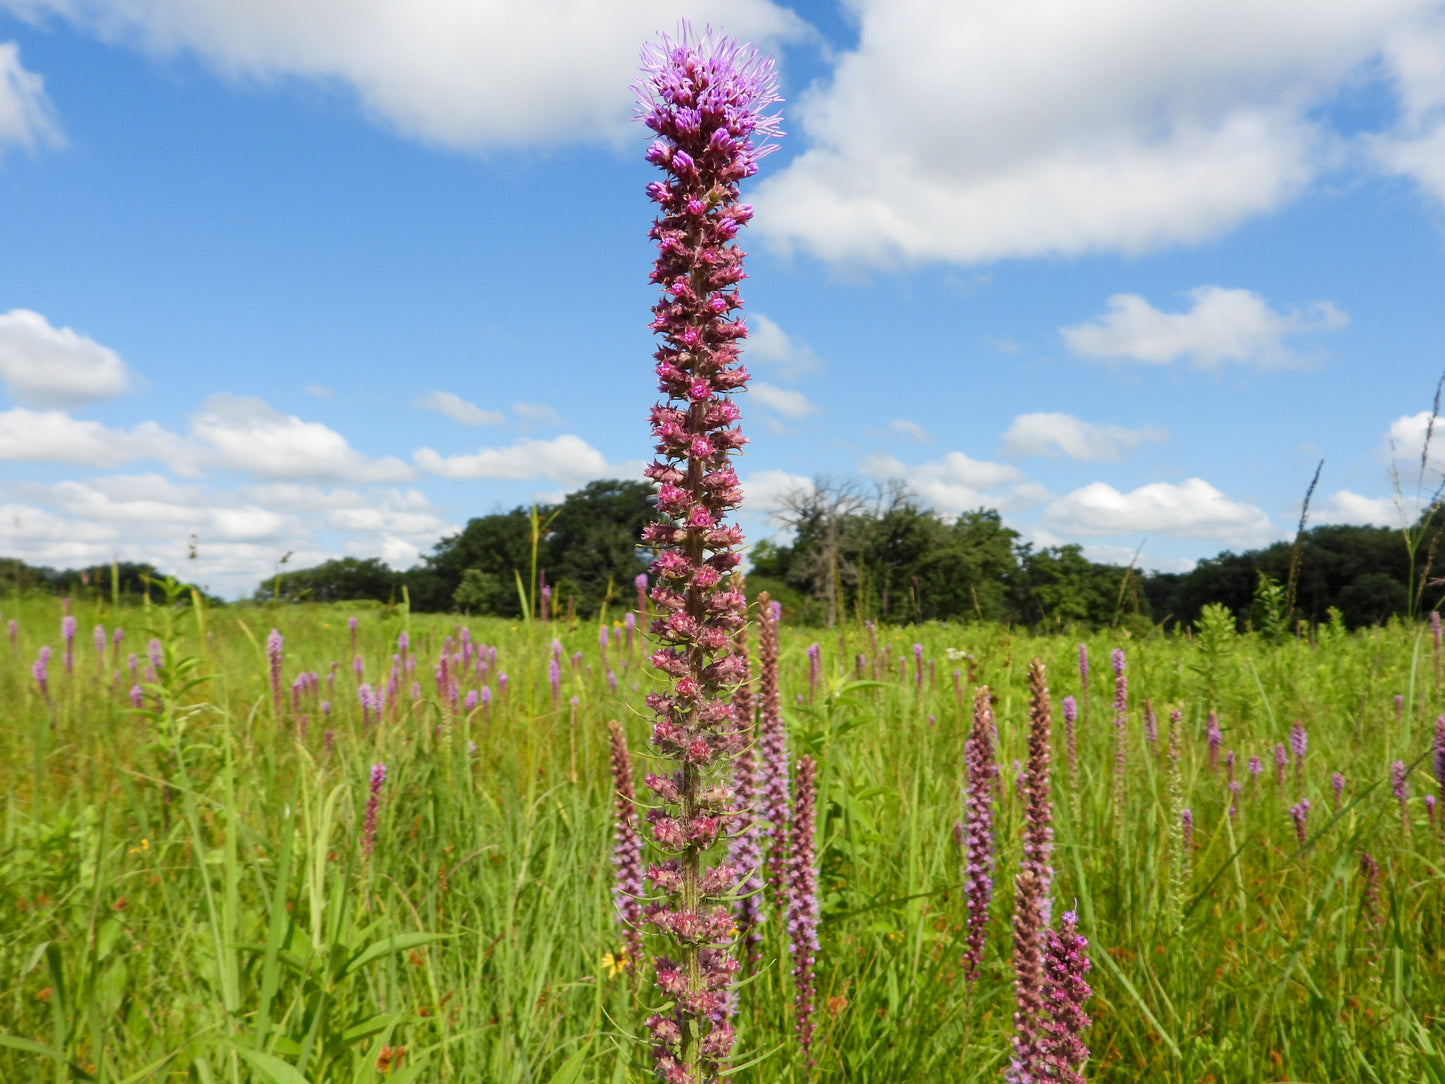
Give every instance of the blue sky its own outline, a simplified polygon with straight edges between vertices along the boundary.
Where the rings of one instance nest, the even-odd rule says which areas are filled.
[[[248,593],[287,551],[295,568],[346,553],[409,565],[468,518],[641,469],[651,402],[645,131],[629,119],[638,48],[683,14],[758,42],[780,58],[787,136],[745,194],[759,209],[745,236],[752,389],[744,400],[746,530],[766,538],[778,496],[822,472],[871,484],[899,477],[942,512],[990,505],[1036,544],[1082,543],[1093,556],[1167,569],[1291,535],[1315,463],[1325,460],[1312,521],[1398,523],[1389,474],[1393,439],[1408,500],[1414,498],[1425,419],[1445,356],[1445,5],[1414,0],[1012,3],[852,0],[845,4],[470,1],[0,0],[0,553],[56,565],[148,558],[229,595]]]

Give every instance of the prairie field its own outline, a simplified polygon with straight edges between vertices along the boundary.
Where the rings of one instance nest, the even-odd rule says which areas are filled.
[[[621,620],[517,622],[410,614],[398,606],[216,606],[180,591],[170,601],[117,610],[107,599],[73,599],[77,629],[69,666],[57,599],[4,599],[0,680],[0,1080],[22,1084],[62,1082],[613,1084],[651,1079],[641,1019],[662,1000],[646,967],[629,969],[612,897],[613,804],[607,722],[624,723],[638,780],[650,769],[645,695],[656,683],[641,636],[629,644]],[[1038,635],[993,624],[796,629],[784,614],[780,673],[790,756],[817,760],[820,943],[812,1068],[796,1044],[787,933],[773,917],[737,995],[735,1082],[999,1081],[1010,1058],[1013,1004],[1010,922],[1022,816],[1015,763],[1024,759],[1028,661],[1044,661],[1052,698],[1053,914],[1072,907],[1089,945],[1089,1080],[1118,1082],[1445,1081],[1445,902],[1435,754],[1442,662],[1427,622],[1357,630],[1328,625],[1271,641],[1209,618],[1187,635],[1147,630]],[[970,984],[959,967],[965,929],[964,864],[953,828],[963,817],[964,745],[975,686],[990,687],[998,726],[997,865],[982,973]],[[1111,650],[1124,651],[1128,709],[1117,723]],[[379,705],[358,691],[385,687],[394,659],[402,681]],[[1077,701],[1072,759],[1061,701]],[[817,642],[821,666],[810,682],[807,649]],[[1170,709],[1182,709],[1171,756]],[[34,666],[49,646],[43,690]]]

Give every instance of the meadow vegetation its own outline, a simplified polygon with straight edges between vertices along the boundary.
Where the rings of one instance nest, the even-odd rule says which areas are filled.
[[[103,596],[71,606],[79,628],[68,667],[59,601],[34,596],[5,601],[12,630],[0,649],[0,1080],[21,1082],[483,1081],[510,1084],[650,1080],[639,1014],[661,999],[647,974],[629,971],[612,896],[609,719],[624,724],[638,774],[651,769],[640,701],[659,681],[620,621],[469,621],[380,606],[213,607],[176,589],[168,602],[115,610]],[[1074,907],[1092,956],[1088,1077],[1100,1081],[1445,1081],[1445,966],[1436,720],[1442,709],[1439,647],[1423,622],[1349,631],[1338,621],[1272,640],[1211,609],[1193,630],[1039,635],[990,623],[809,630],[783,620],[781,670],[789,756],[816,759],[820,926],[812,1081],[999,1080],[1010,1055],[1013,1002],[1009,931],[1022,811],[1015,764],[1025,758],[1025,666],[1041,657],[1055,701],[1053,911]],[[965,982],[964,860],[953,835],[964,805],[964,741],[974,687],[990,687],[998,729],[997,871],[979,978]],[[739,994],[734,1081],[800,1081],[810,1076],[796,1044],[785,932],[771,923]],[[1124,649],[1130,690],[1125,727],[1115,728],[1109,651]],[[1171,795],[1167,712],[1183,707],[1176,793]],[[1071,770],[1058,703],[1076,700],[1077,770]],[[1184,863],[1172,860],[1184,808],[1193,824]],[[405,677],[394,696],[379,692],[395,659]],[[42,690],[33,668],[43,646],[52,648]],[[817,686],[809,684],[807,648],[819,643]],[[1093,663],[1086,683],[1078,665],[1081,639]]]

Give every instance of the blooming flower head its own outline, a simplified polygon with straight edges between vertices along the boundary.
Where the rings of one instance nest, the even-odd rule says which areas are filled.
[[[646,157],[667,175],[646,188],[659,210],[650,234],[659,249],[650,279],[661,288],[650,328],[662,338],[654,354],[661,401],[650,412],[656,457],[644,472],[657,487],[657,519],[646,527],[641,540],[657,554],[652,566],[653,664],[670,682],[670,689],[647,697],[655,716],[652,745],[679,766],[678,772],[648,778],[661,803],[649,811],[652,841],[666,856],[648,872],[661,902],[648,904],[648,922],[674,940],[680,959],[657,958],[655,976],[671,1007],[648,1018],[656,1067],[663,1080],[685,1084],[716,1080],[733,1045],[725,1004],[737,962],[730,952],[734,918],[725,903],[741,873],[726,862],[708,868],[705,857],[734,813],[728,765],[745,741],[733,712],[732,689],[744,675],[745,663],[729,646],[745,619],[745,599],[727,577],[740,562],[741,529],[725,521],[743,498],[731,457],[745,444],[732,394],[744,389],[749,375],[739,362],[739,344],[748,331],[736,314],[743,253],[732,242],[753,211],[737,201],[739,181],[754,174],[778,132],[778,115],[766,111],[779,100],[771,59],[711,31],[698,38],[684,22],[679,35],[643,49],[638,116],[657,136]],[[638,578],[638,611],[647,612],[646,577]]]

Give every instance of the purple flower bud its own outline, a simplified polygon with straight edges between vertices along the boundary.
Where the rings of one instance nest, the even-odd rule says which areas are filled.
[[[32,675],[43,697],[48,704],[51,700],[48,692],[48,664],[52,649],[47,645],[40,648],[36,661],[32,664]]]
[[[1294,824],[1295,833],[1299,846],[1304,846],[1307,838],[1307,819],[1311,804],[1307,798],[1303,798],[1297,804],[1290,808],[1289,812]]]
[[[129,692],[129,698],[135,708],[140,709],[143,704],[143,691],[141,686],[137,684],[132,686]]]
[[[377,831],[377,824],[381,790],[387,776],[387,769],[385,763],[374,763],[371,769],[369,783],[369,796],[365,812],[362,841],[362,854],[368,859],[373,852]]]
[[[1256,755],[1251,755],[1248,762],[1248,770],[1252,782],[1256,780],[1263,771],[1263,765],[1260,757]]]

